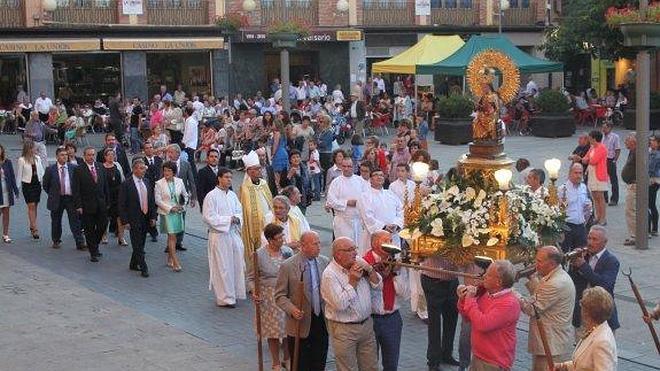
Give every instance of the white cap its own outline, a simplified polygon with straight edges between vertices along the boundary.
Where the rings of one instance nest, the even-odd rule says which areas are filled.
[[[250,151],[248,154],[243,156],[242,160],[246,169],[247,169],[254,166],[259,166],[260,164],[259,158],[258,154],[254,151]]]

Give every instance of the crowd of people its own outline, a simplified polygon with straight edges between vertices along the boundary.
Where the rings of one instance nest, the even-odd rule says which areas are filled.
[[[608,248],[606,205],[618,203],[616,164],[621,152],[618,136],[607,125],[583,138],[573,154],[569,176],[557,193],[566,210],[568,231],[560,247],[544,246],[537,251],[534,275],[527,278],[528,296],[511,290],[517,276],[510,262],[497,259],[485,271],[474,265],[460,267],[441,257],[427,257],[422,266],[479,273],[482,279],[460,282],[456,275],[396,267],[386,263],[389,256],[383,244],[405,245],[397,235],[403,227],[403,206],[415,191],[409,168],[413,162],[426,162],[431,170],[420,186],[429,188],[444,181],[437,162],[427,151],[428,116],[414,109],[405,80],[399,82],[401,105],[392,109],[392,121],[398,122],[391,144],[374,135],[352,134],[349,152],[339,147],[333,125],[339,114],[364,129],[369,106],[389,103],[378,77],[363,86],[351,87],[350,100],[345,102],[340,86],[329,94],[323,83],[302,80],[291,99],[296,110],[289,114],[279,106],[277,81],[273,81],[273,98],[237,96],[232,100],[186,95],[180,88],[170,93],[164,85],[145,110],[137,97],[125,108],[119,94],[110,101],[109,116],[100,120],[110,129],[100,150],[86,145],[80,152],[65,130],[51,126],[38,108],[24,127],[23,149],[15,168],[0,144],[0,208],[3,221],[3,241],[9,244],[9,210],[21,192],[26,203],[31,238],[40,240],[37,208],[44,190],[50,215],[52,248],[62,248],[62,215],[66,212],[77,249],[89,251],[91,263],[102,259],[100,248],[114,235],[119,246],[128,246],[125,236],[127,230],[133,251],[128,268],[150,277],[144,249],[147,238],[157,241],[159,233],[166,236],[167,265],[176,273],[183,269],[177,254],[185,248],[186,215],[198,205],[208,231],[209,286],[219,307],[232,308],[249,296],[260,307],[260,337],[267,339],[273,369],[289,368],[299,335],[298,370],[324,370],[329,346],[333,348],[337,370],[377,370],[379,357],[383,370],[397,370],[403,322],[399,308],[409,299],[412,310],[428,324],[427,362],[430,370],[439,370],[443,363],[473,370],[511,369],[516,354],[516,326],[521,314],[530,316],[529,349],[535,370],[545,370],[548,362],[537,324],[545,323],[555,370],[616,370],[617,354],[613,333],[619,325],[612,295],[620,263]],[[319,234],[310,229],[305,208],[318,201],[332,217],[333,239],[330,258],[322,255]],[[516,165],[521,183],[526,184],[541,198],[547,197],[544,172],[521,158]],[[657,138],[651,138],[649,167],[653,200],[650,233],[657,235],[655,198],[660,180],[660,157]],[[620,175],[627,185],[626,218],[634,221],[634,197],[629,196],[634,190],[634,135],[625,139],[630,153]],[[64,144],[55,149],[55,163],[49,164],[45,142],[48,135],[63,135]],[[564,254],[586,245],[586,252],[571,259],[564,270]],[[461,320],[458,360],[453,356],[453,346],[459,315]],[[233,169],[246,171],[239,188],[234,193]]]

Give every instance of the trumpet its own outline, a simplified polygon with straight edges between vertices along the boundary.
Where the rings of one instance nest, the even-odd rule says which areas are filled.
[[[565,254],[564,255],[564,264],[570,263],[570,262],[578,257],[583,257],[586,252],[588,251],[586,247],[581,248],[577,248]],[[527,278],[536,272],[536,265],[531,265],[521,269],[517,271],[515,277],[515,282],[522,278]]]

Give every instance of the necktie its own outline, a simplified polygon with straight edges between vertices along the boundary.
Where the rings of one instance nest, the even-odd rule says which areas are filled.
[[[98,179],[97,172],[94,165],[91,166],[91,171],[94,182],[97,183]]]
[[[319,284],[318,269],[317,264],[315,259],[308,259],[307,262],[308,271],[309,273],[308,288],[311,294],[312,304],[313,311],[316,316],[320,316],[320,305]]]
[[[146,189],[145,185],[142,179],[138,179],[138,189],[140,202],[141,210],[145,215],[147,214],[148,210],[147,200]]]
[[[66,195],[66,191],[65,174],[66,168],[65,166],[61,166],[60,169],[60,195]]]

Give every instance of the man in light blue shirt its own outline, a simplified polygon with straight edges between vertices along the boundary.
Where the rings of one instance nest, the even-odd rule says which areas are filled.
[[[561,244],[562,250],[565,252],[578,248],[586,246],[587,238],[586,223],[592,212],[592,202],[588,194],[586,185],[582,182],[583,178],[583,168],[581,164],[577,163],[573,163],[570,168],[569,172],[568,181],[559,187],[558,192],[560,200],[565,207],[567,231],[566,230],[564,240]]]

